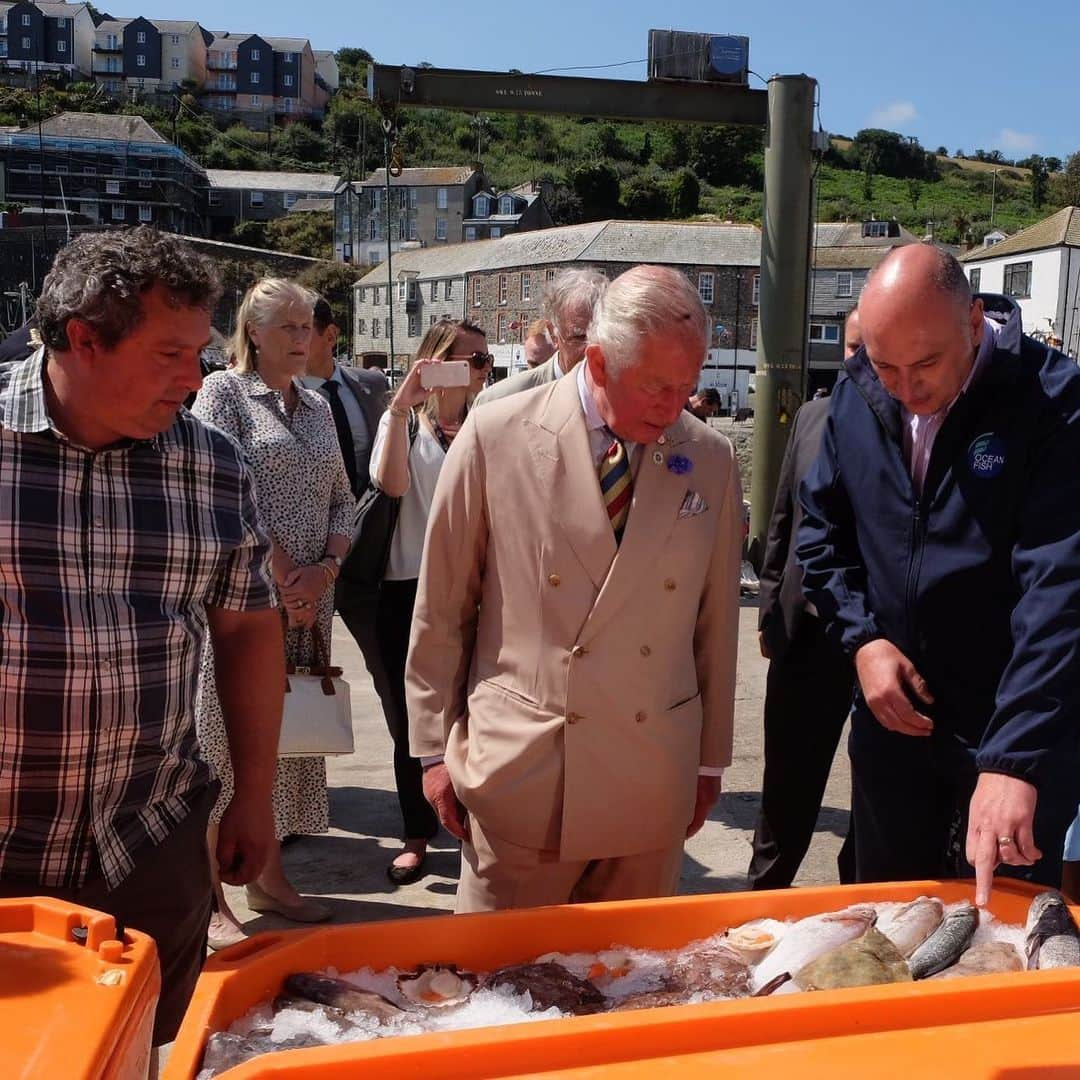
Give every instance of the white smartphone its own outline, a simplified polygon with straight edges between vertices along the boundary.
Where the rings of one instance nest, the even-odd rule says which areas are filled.
[[[470,365],[468,361],[445,361],[437,364],[425,365],[421,370],[421,384],[424,389],[464,387],[470,384]]]

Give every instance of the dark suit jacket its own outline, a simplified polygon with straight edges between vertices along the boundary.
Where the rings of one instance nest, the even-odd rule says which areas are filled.
[[[760,574],[759,625],[772,658],[777,660],[785,653],[809,607],[802,590],[802,573],[795,556],[795,540],[804,512],[798,497],[799,486],[818,456],[829,408],[829,398],[807,401],[796,413],[782,465]],[[815,614],[811,606],[808,614]]]
[[[388,386],[384,373],[375,369],[361,369],[338,364],[346,385],[352,392],[360,406],[368,429],[369,439],[368,450],[357,462],[357,480],[359,490],[352,492],[357,497],[367,488],[370,456],[380,419],[387,405]],[[318,392],[328,399],[327,393],[320,387]]]
[[[36,347],[30,341],[30,331],[38,326],[34,317],[21,327],[15,330],[0,342],[0,365],[18,363],[28,358],[34,352]]]

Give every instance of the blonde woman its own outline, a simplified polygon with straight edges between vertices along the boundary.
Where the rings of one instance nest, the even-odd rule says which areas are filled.
[[[379,593],[375,632],[388,683],[381,700],[394,747],[395,778],[404,827],[404,849],[386,870],[394,885],[408,884],[422,877],[427,844],[438,831],[438,818],[423,796],[421,764],[409,754],[408,720],[405,702],[405,668],[413,610],[429,508],[445,455],[466,416],[471,401],[484,386],[493,364],[482,328],[466,321],[444,319],[433,325],[423,339],[410,370],[381,419],[374,442],[370,466],[372,480],[384,493],[401,499],[399,517],[391,545],[387,571]],[[466,387],[425,390],[421,377],[424,368],[447,361],[467,361],[471,380]]]
[[[303,665],[311,659],[312,637],[306,630],[317,625],[328,648],[331,640],[334,582],[350,542],[354,503],[329,406],[319,394],[303,388],[298,377],[304,374],[312,328],[313,293],[283,279],[265,278],[249,288],[239,310],[229,369],[206,376],[193,410],[199,417],[238,440],[254,473],[258,511],[273,541],[271,570],[278,598],[288,622],[285,646],[288,659]],[[325,758],[278,760],[272,807],[277,839],[329,830]],[[211,820],[210,851],[215,851],[216,827],[233,794],[233,770],[215,682],[212,652],[205,651],[196,714],[200,745],[221,779],[222,789]],[[247,903],[253,911],[277,913],[300,923],[322,921],[332,914],[324,904],[300,896],[285,875],[279,845],[275,845],[263,872],[247,889]],[[219,947],[243,936],[216,881],[218,912],[211,924],[211,944]]]

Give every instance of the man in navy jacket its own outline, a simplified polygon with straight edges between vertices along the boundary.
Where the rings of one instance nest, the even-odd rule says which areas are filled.
[[[993,870],[1053,885],[1060,881],[1062,843],[1080,791],[1080,371],[1071,359],[1021,334],[1020,312],[1006,298],[974,298],[957,260],[929,246],[911,245],[892,252],[869,281],[859,301],[864,348],[851,359],[833,397],[820,456],[799,493],[805,512],[797,543],[805,590],[833,637],[854,659],[858,681],[850,742],[857,880],[868,881],[964,875],[975,865],[977,903],[987,903]]]

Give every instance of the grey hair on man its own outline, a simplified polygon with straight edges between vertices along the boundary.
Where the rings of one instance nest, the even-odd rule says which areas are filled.
[[[682,272],[667,267],[641,265],[616,278],[597,303],[588,332],[588,341],[601,347],[606,358],[608,369],[615,372],[632,365],[645,341],[658,338],[676,339],[680,344],[699,349],[703,359],[707,350],[709,318],[696,288]]]
[[[143,317],[142,296],[156,285],[162,285],[177,306],[212,309],[220,294],[220,284],[213,263],[181,238],[142,225],[136,228],[80,235],[59,251],[44,282],[37,309],[41,339],[50,350],[68,350],[67,325],[75,317],[92,327],[104,348],[111,348],[138,327]]]
[[[545,288],[542,308],[543,314],[554,326],[556,333],[563,337],[574,334],[584,334],[588,327],[589,315],[609,285],[607,277],[599,271],[591,268],[571,268],[559,272]]]

